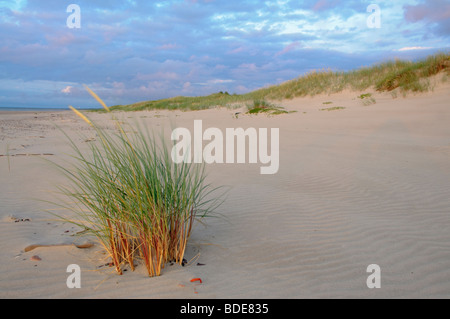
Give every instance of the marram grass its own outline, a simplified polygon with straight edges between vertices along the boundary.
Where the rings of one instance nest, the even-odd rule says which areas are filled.
[[[60,189],[76,204],[69,207],[79,215],[78,220],[69,220],[93,233],[110,256],[117,273],[122,274],[123,267],[128,264],[133,271],[139,261],[144,264],[149,276],[159,276],[166,263],[170,261],[182,263],[187,244],[196,219],[209,216],[221,202],[222,195],[216,196],[218,188],[213,188],[206,182],[205,165],[187,163],[175,164],[172,160],[170,151],[162,136],[158,144],[154,135],[139,125],[128,130],[115,119],[117,130],[113,133],[101,128],[76,109],[71,108],[77,115],[93,127],[98,136],[97,143],[90,143],[88,152],[83,152],[67,134],[75,154],[75,163],[67,167],[58,165],[70,181],[70,186]],[[109,112],[109,108],[89,89],[88,90]]]

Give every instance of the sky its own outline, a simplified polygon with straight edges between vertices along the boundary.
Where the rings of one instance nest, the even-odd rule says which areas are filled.
[[[311,71],[326,69],[345,71],[397,58],[415,60],[440,51],[450,52],[450,0],[383,1],[325,0],[292,1],[214,0],[172,0],[168,1],[112,0],[0,0],[0,107],[25,107],[66,108],[70,105],[79,108],[99,107],[82,85],[90,86],[109,106],[179,96],[199,96],[221,91],[240,94],[293,79]],[[78,6],[79,14],[70,7],[71,3]]]

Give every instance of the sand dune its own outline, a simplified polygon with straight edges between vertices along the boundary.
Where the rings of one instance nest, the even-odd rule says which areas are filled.
[[[34,199],[54,200],[55,185],[66,182],[41,156],[0,156],[0,298],[326,298],[450,298],[450,85],[444,84],[429,93],[393,99],[390,94],[374,94],[376,104],[364,105],[354,92],[283,101],[282,106],[298,112],[271,117],[240,115],[238,119],[233,116],[236,110],[220,109],[191,112],[150,111],[116,114],[125,120],[138,119],[149,126],[169,132],[173,125],[192,128],[194,120],[203,120],[204,127],[231,128],[280,128],[280,169],[277,175],[259,175],[259,164],[216,164],[208,166],[209,180],[213,185],[231,186],[226,202],[216,211],[224,217],[206,220],[206,225],[197,224],[188,246],[186,258],[192,262],[187,266],[167,265],[161,277],[148,279],[142,266],[117,276],[98,246],[88,249],[81,249],[71,246],[37,248],[30,252],[22,251],[29,245],[69,244],[87,240],[72,236],[80,230],[69,224],[56,221],[45,212],[54,206]],[[64,137],[53,125],[58,125],[72,136],[82,135],[75,140],[83,147],[94,141],[95,136],[87,125],[70,112],[6,113],[0,113],[0,155],[42,154],[59,163],[69,159],[70,149]],[[67,289],[68,264],[79,264],[82,270],[82,289]],[[366,267],[375,263],[381,267],[381,289],[368,289]],[[108,114],[92,114],[93,118],[111,128]],[[193,278],[202,278],[203,284],[189,282]],[[323,110],[339,106],[345,109]],[[30,259],[38,254],[40,261]]]

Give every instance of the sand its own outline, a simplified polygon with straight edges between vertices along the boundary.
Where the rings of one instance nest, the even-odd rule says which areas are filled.
[[[72,236],[81,230],[70,224],[55,220],[49,211],[71,215],[44,201],[55,199],[56,186],[68,182],[45,158],[60,163],[70,159],[71,149],[57,125],[72,136],[82,148],[93,142],[95,135],[84,122],[71,112],[5,112],[0,114],[0,156],[0,169],[0,298],[327,298],[450,298],[450,85],[442,84],[429,93],[395,97],[388,93],[374,93],[375,104],[365,105],[357,97],[361,92],[349,92],[296,99],[279,103],[295,113],[269,117],[262,115],[233,115],[240,111],[224,108],[192,112],[168,111],[149,111],[115,114],[125,120],[137,119],[150,127],[170,132],[173,126],[192,128],[194,120],[203,120],[203,127],[230,128],[280,128],[280,167],[277,175],[260,175],[259,164],[208,164],[208,180],[215,186],[230,185],[227,199],[217,211],[222,217],[196,224],[186,252],[187,266],[167,265],[160,277],[148,278],[143,266],[119,276],[107,265],[109,261],[98,244],[90,248],[77,248],[73,243],[82,244],[91,238]],[[67,266],[75,263],[81,267],[81,289],[69,289],[66,284]],[[381,270],[381,289],[369,289],[367,266],[377,263]],[[109,114],[91,114],[92,118],[112,129]],[[25,252],[29,245],[58,245],[41,247]],[[322,109],[338,106],[346,108],[330,111]],[[201,278],[202,283],[190,281],[195,278]]]

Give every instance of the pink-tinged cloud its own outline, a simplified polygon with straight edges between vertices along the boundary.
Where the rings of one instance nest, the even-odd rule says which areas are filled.
[[[413,47],[404,47],[400,49],[396,50],[401,52],[404,51],[421,50],[433,49],[430,47],[424,47],[417,46]]]
[[[326,0],[318,0],[314,5],[312,8],[312,10],[316,12],[326,10],[334,7],[341,1],[337,0],[332,0],[334,1]]]
[[[112,85],[113,88],[116,89],[123,89],[125,88],[125,84],[122,82],[118,82],[114,81]]]
[[[114,81],[112,84],[112,91],[115,96],[121,96],[125,94],[126,92],[126,88],[125,83],[121,82]]]
[[[251,91],[251,89],[247,88],[248,87],[242,85],[238,85],[236,88],[236,92],[239,94],[243,94],[247,93]]]
[[[195,4],[199,2],[198,0],[185,0],[186,2]],[[200,2],[206,3],[209,3],[215,1],[213,0],[204,0]]]
[[[45,35],[46,39],[50,44],[58,46],[64,46],[70,44],[74,42],[76,37],[71,33],[67,33],[59,36],[53,36]]]
[[[299,47],[300,47],[301,44],[298,42],[294,42],[288,45],[282,50],[276,53],[275,56],[276,57],[283,55],[289,52],[294,50]]]
[[[158,71],[158,72],[146,74],[142,74],[142,73],[137,74],[135,78],[140,81],[144,81],[161,80],[175,80],[179,79],[179,75],[177,73],[173,72]]]
[[[179,48],[179,46],[175,43],[167,43],[169,44],[164,44],[158,47],[157,49],[162,50],[173,50]]]
[[[423,20],[429,22],[437,22],[445,20],[450,19],[450,3],[445,0],[427,0],[426,3],[417,5],[404,5],[404,14],[406,21],[411,22],[417,22]]]
[[[73,32],[67,31],[68,32],[63,32],[55,33],[51,35],[44,35],[45,39],[50,46],[57,47],[64,47],[69,45],[78,44],[85,44],[90,42],[91,41],[88,37],[84,36],[77,35]]]
[[[72,92],[73,87],[71,86],[66,86],[65,88],[61,90],[62,93],[69,94]]]
[[[183,85],[183,92],[185,92],[190,91],[191,87],[191,83],[189,82],[185,82]]]
[[[236,48],[227,52],[227,54],[236,54],[244,51],[245,50],[244,47],[241,46],[241,47]]]
[[[228,68],[226,65],[221,64],[217,64],[214,69],[217,70],[224,70]]]
[[[244,63],[238,66],[240,67],[238,68],[243,69],[251,70],[253,71],[257,69],[257,68],[256,64],[252,63]]]
[[[320,0],[316,2],[312,9],[314,10],[312,11],[319,11],[323,8],[326,7],[327,3],[327,0]]]
[[[228,79],[211,79],[213,80],[209,80],[208,83],[213,84],[219,84],[230,83],[234,82],[234,80]]]

